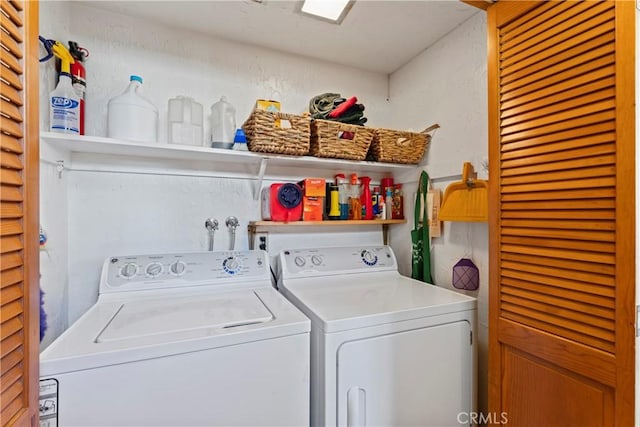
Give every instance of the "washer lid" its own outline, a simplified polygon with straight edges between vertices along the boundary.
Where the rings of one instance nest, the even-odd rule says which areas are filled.
[[[207,292],[202,289],[186,295],[177,291],[162,298],[137,297],[127,294],[125,299],[100,300],[50,345],[40,353],[40,376],[54,375],[192,352],[232,346],[309,333],[310,321],[290,302],[270,286],[247,290],[224,292]]]
[[[334,332],[383,324],[476,309],[476,299],[453,291],[405,277],[396,272],[374,272],[339,276],[315,277],[283,281],[280,286],[287,297],[311,319],[313,323],[327,332]]]
[[[123,303],[118,311],[96,339],[97,343],[157,335],[173,335],[179,332],[202,328],[210,328],[225,329],[241,326],[262,323],[273,320],[273,315],[255,293],[251,292],[231,295],[211,295],[204,297],[189,297],[155,300],[133,301]]]

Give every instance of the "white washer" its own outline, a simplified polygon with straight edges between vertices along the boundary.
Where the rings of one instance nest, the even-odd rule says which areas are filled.
[[[96,304],[42,353],[40,358],[41,400],[41,425],[54,426],[126,425],[130,426],[245,425],[301,426],[309,424],[309,320],[271,286],[269,265],[264,251],[238,251],[111,257],[105,261],[100,282],[100,295]]]
[[[475,409],[475,338],[476,299],[402,276],[398,273],[396,260],[390,246],[331,248],[280,251],[278,286],[281,292],[311,319],[311,423],[315,426],[457,426],[470,419],[469,413]]]

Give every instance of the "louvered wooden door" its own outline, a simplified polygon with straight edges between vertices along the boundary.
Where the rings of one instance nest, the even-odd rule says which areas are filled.
[[[489,46],[490,190],[490,411],[504,413],[512,426],[630,426],[634,424],[634,345],[635,299],[634,268],[635,215],[634,184],[634,1],[574,2],[498,2],[488,9]]]
[[[1,141],[0,164],[0,282],[0,371],[0,425],[36,425],[38,412],[39,299],[38,290],[38,166],[38,3],[34,2],[0,0],[0,48]]]

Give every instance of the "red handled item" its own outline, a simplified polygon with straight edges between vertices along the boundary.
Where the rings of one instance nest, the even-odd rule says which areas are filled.
[[[350,108],[358,102],[357,97],[353,96],[347,100],[331,111],[328,115],[329,118],[337,118],[341,116],[343,114]]]

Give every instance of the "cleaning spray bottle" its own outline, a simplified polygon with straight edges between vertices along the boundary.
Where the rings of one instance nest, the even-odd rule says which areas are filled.
[[[361,199],[363,214],[363,220],[373,220],[373,212],[372,199],[370,187],[371,177],[362,176],[360,179],[362,187],[361,195]]]
[[[52,48],[53,54],[61,60],[61,70],[59,77],[58,85],[50,94],[50,130],[54,132],[79,135],[80,131],[80,100],[75,90],[72,85],[72,78],[70,72],[70,65],[75,61],[69,52],[60,42],[56,42]]]

